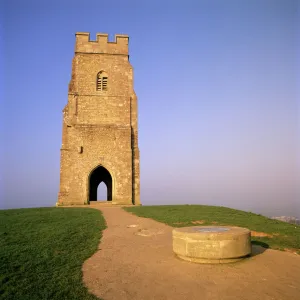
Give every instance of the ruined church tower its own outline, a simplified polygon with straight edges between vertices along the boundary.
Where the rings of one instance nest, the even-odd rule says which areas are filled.
[[[96,41],[90,41],[90,33],[78,32],[76,36],[75,53],[72,63],[72,75],[68,92],[68,102],[63,111],[63,121],[60,172],[60,187],[57,205],[89,204],[97,200],[97,187],[103,181],[107,188],[107,200],[113,204],[140,205],[140,182],[137,114],[137,98],[133,88],[133,69],[129,61],[128,48],[129,37],[125,35],[116,35],[114,42],[108,42],[108,34],[96,34]]]

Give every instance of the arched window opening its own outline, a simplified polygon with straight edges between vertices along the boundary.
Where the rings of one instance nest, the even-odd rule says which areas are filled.
[[[107,91],[108,85],[108,77],[106,73],[107,72],[101,71],[97,74],[97,80],[96,87],[97,91]]]
[[[105,183],[103,182],[102,182],[98,185],[97,192],[97,200],[99,201],[103,201],[107,200],[107,187]]]

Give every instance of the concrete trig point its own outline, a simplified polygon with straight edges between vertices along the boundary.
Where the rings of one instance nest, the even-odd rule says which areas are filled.
[[[201,226],[197,227],[186,227],[173,229],[173,250],[178,257],[184,260],[197,263],[226,263],[235,262],[242,259],[251,254],[251,231],[245,228],[228,226]]]
[[[114,42],[108,42],[108,34],[97,34],[96,41],[91,41],[89,33],[77,32],[76,36],[75,53],[72,64],[72,77],[69,85],[68,102],[63,111],[63,124],[60,173],[60,188],[57,205],[89,204],[97,199],[97,187],[103,181],[107,188],[107,200],[113,204],[140,205],[140,184],[137,109],[137,98],[133,88],[133,70],[129,61],[128,48],[129,37],[125,35],[116,35]]]

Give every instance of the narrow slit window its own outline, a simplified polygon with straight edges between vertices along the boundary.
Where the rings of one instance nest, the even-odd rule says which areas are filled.
[[[108,87],[108,77],[106,73],[102,71],[97,74],[96,90],[99,91],[107,91]]]

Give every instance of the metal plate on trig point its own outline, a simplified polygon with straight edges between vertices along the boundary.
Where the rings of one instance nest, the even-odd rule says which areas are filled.
[[[208,227],[204,228],[195,228],[194,231],[203,232],[224,232],[229,230],[229,228],[219,227]]]

